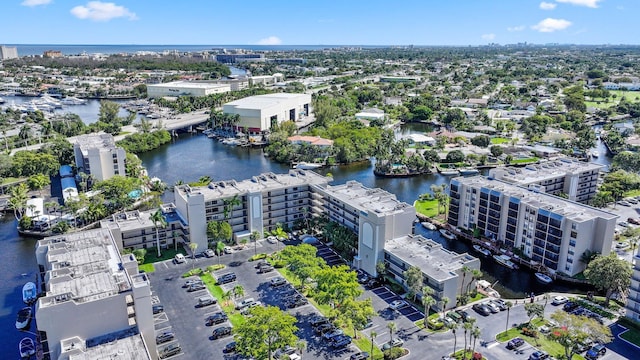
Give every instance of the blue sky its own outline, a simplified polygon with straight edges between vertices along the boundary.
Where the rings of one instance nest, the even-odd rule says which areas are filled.
[[[299,45],[473,45],[493,43],[507,44],[512,43],[639,44],[637,28],[640,0],[397,0],[393,1],[367,0],[114,0],[97,1],[76,0],[1,0],[2,29],[0,33],[0,44],[124,44]]]

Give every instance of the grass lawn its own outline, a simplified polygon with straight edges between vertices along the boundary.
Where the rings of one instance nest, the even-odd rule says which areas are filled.
[[[151,273],[155,271],[154,265],[152,263],[149,263],[145,264],[139,265],[139,270],[143,271],[147,273]]]
[[[438,200],[416,200],[414,203],[417,212],[430,218],[436,218],[439,216],[438,211]]]
[[[500,137],[493,137],[495,138],[491,138],[491,144],[499,144],[508,143],[512,140],[511,139]]]
[[[529,336],[525,336],[518,328],[512,328],[507,331],[500,333],[496,337],[496,341],[505,342],[515,337],[519,337],[521,338],[531,345],[536,347],[544,351],[557,358],[563,357],[564,349],[560,344],[546,337],[545,335],[538,333],[538,338],[536,339]],[[533,319],[531,329],[536,329],[546,322],[542,319]],[[581,356],[577,354],[573,356],[573,360],[583,360],[585,359]]]
[[[227,315],[231,323],[234,327],[238,326],[246,321],[246,319],[243,315],[236,311],[233,302],[230,300],[223,300],[223,291],[220,286],[216,285],[216,281],[210,273],[201,276],[201,278],[209,290],[212,295],[219,301],[222,309]]]
[[[511,162],[511,164],[521,164],[537,162],[540,159],[536,157],[530,157],[532,158],[514,159]]]
[[[636,345],[636,346],[640,346],[640,331],[637,330],[629,327],[628,331],[624,332],[620,337]]]
[[[636,190],[632,190],[625,192],[623,196],[626,197],[631,197],[640,196],[640,189],[634,189]]]
[[[0,180],[0,185],[5,185],[9,184],[14,183],[20,180],[22,180],[25,178],[7,177],[6,178],[2,178],[1,182]]]
[[[144,264],[153,263],[166,260],[173,259],[177,253],[181,253],[186,254],[186,252],[179,246],[177,251],[173,249],[161,249],[161,257],[157,257],[157,248],[149,249],[148,250],[144,260]]]

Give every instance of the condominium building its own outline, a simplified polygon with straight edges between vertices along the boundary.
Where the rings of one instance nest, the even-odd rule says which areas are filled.
[[[395,195],[381,189],[370,189],[355,181],[349,181],[342,185],[319,187],[312,187],[313,212],[326,214],[330,220],[334,221],[354,231],[358,238],[358,245],[354,259],[354,266],[363,270],[370,274],[377,274],[376,264],[384,259],[385,240],[405,236],[411,232],[416,213],[415,208],[408,204],[397,200]]]
[[[518,185],[535,189],[537,191],[555,195],[565,194],[569,200],[571,200],[583,203],[588,203],[595,195],[597,188],[597,182],[600,170],[604,167],[600,164],[590,163],[569,159],[559,159],[557,160],[533,165],[529,165],[523,168],[512,167],[491,169],[489,173],[489,177]]]
[[[18,56],[17,47],[6,46],[2,45],[1,47],[0,45],[0,60],[6,60],[11,59],[18,58]]]
[[[450,204],[448,216],[448,224],[500,243],[508,248],[517,249],[525,256],[545,266],[550,272],[561,272],[572,276],[584,270],[585,264],[580,261],[580,256],[587,250],[605,255],[610,252],[617,215],[582,204],[494,179],[480,176],[473,177],[460,177],[452,179],[450,185]]]
[[[634,271],[631,280],[631,285],[629,289],[629,293],[627,298],[626,311],[626,316],[631,319],[637,322],[640,322],[640,248],[636,253],[634,257],[635,263],[634,267]]]
[[[79,171],[90,175],[96,180],[101,181],[106,180],[116,175],[125,176],[125,164],[126,154],[123,148],[116,146],[113,136],[111,134],[101,133],[99,134],[90,134],[78,136],[74,145],[74,153],[76,165]]]
[[[158,245],[163,249],[171,248],[176,249],[179,243],[184,243],[188,237],[188,228],[186,220],[182,218],[176,210],[174,204],[164,204],[159,208],[166,223],[164,226],[154,223],[151,216],[158,210],[142,211],[137,210],[118,213],[114,214],[107,218],[100,221],[100,227],[109,229],[113,236],[116,244],[119,250],[128,249],[156,249]],[[155,237],[157,232],[158,238]]]
[[[136,259],[132,254],[121,256],[109,229],[95,229],[46,238],[37,242],[36,255],[44,288],[44,296],[37,300],[35,317],[45,359],[84,359],[82,349],[95,355],[125,351],[127,356],[138,359],[157,358],[149,279],[145,273],[139,273]]]
[[[199,249],[207,249],[207,222],[212,221],[227,221],[231,226],[236,239],[247,238],[253,231],[261,234],[265,231],[274,230],[278,224],[292,226],[294,221],[311,215],[312,200],[317,200],[313,195],[312,187],[325,186],[330,179],[310,171],[300,170],[291,170],[286,174],[265,173],[240,182],[233,180],[212,182],[205,186],[194,186],[184,185],[175,187],[174,202],[179,216],[187,221],[189,231],[188,235],[189,241],[197,243]],[[231,202],[238,202],[239,205],[230,206]]]
[[[439,302],[437,306],[442,310],[441,300],[446,297],[449,301],[446,308],[455,307],[457,296],[469,286],[473,286],[473,278],[462,276],[462,267],[473,269],[480,269],[480,260],[466,253],[460,254],[446,249],[440,244],[430,239],[425,238],[420,235],[410,235],[387,240],[384,246],[384,261],[387,266],[388,273],[401,283],[405,284],[404,272],[414,265],[422,270],[424,286],[428,286],[434,290],[434,299]]]

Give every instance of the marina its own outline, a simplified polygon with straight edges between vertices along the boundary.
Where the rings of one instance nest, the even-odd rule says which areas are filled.
[[[477,244],[472,245],[472,247],[475,251],[481,254],[486,257],[487,257],[491,256],[491,251]]]
[[[510,256],[503,254],[499,254],[501,255],[495,254],[497,255],[493,255],[493,259],[499,264],[509,269],[514,270],[519,268],[518,265],[513,262]]]

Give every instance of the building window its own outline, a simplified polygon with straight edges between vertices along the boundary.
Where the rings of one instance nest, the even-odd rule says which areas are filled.
[[[574,239],[570,239],[569,245],[573,247],[575,247],[576,243],[576,240]]]

